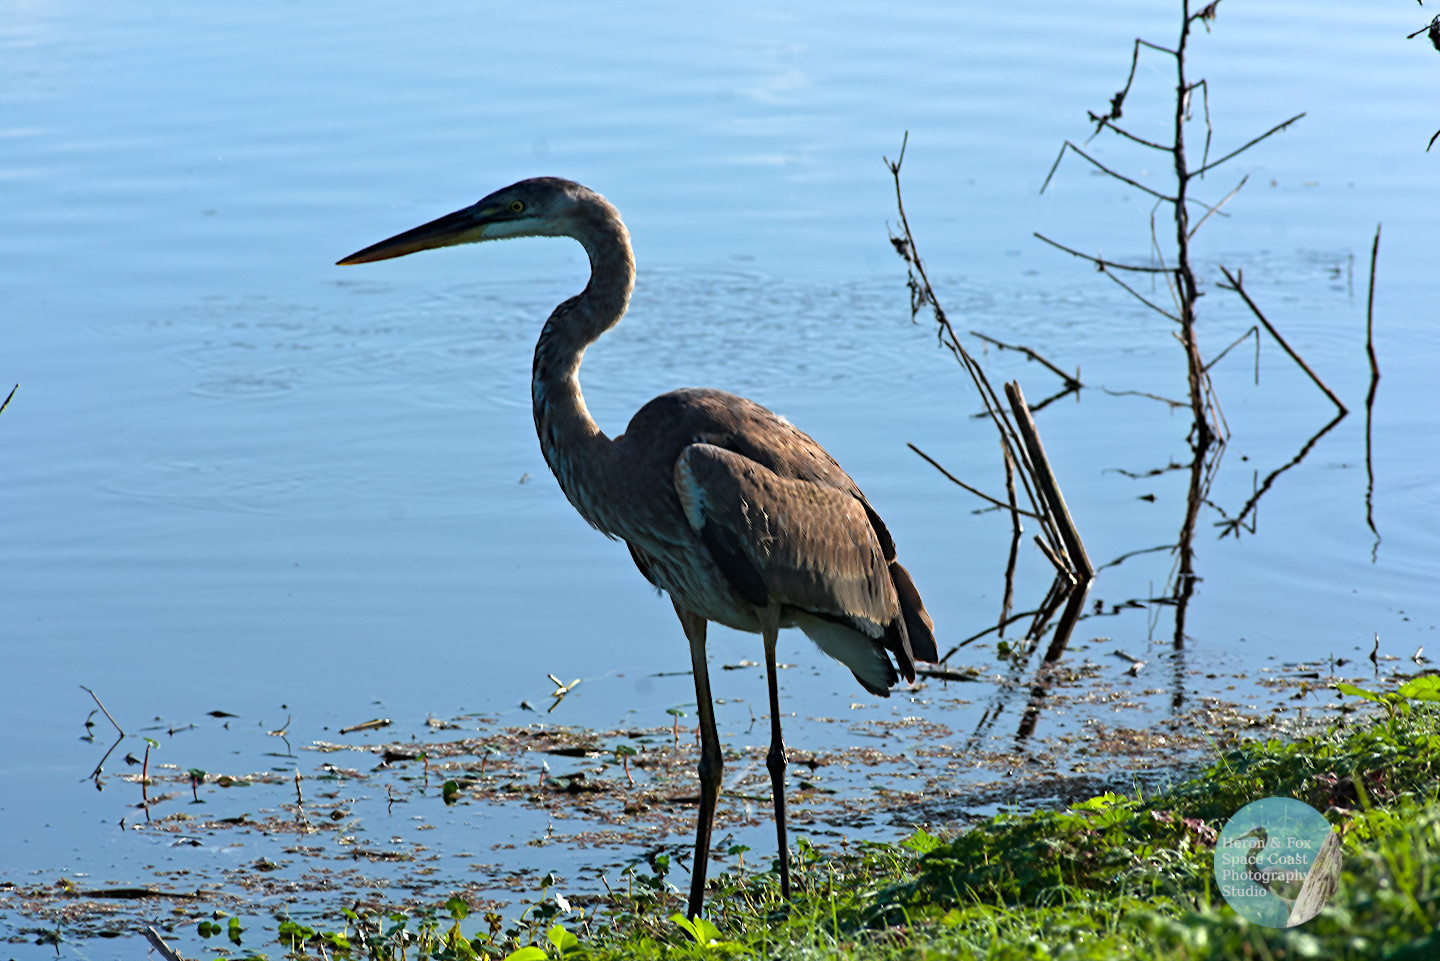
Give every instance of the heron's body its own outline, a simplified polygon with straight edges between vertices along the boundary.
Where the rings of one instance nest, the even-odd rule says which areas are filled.
[[[772,737],[770,759],[780,845],[782,886],[788,891],[783,799],[784,750],[780,735],[774,648],[779,628],[798,625],[827,653],[846,664],[866,690],[885,696],[901,676],[913,681],[915,660],[937,659],[929,617],[882,521],[850,477],[818,443],[759,404],[718,390],[688,389],[664,394],[641,407],[620,437],[606,438],[588,413],[579,387],[578,370],[585,348],[623,317],[633,288],[634,264],[628,234],[614,207],[586,187],[556,178],[536,178],[498,191],[473,206],[360,251],[340,263],[385,259],[430,247],[515,236],[570,236],[585,246],[593,271],[584,291],[555,308],[535,348],[532,389],[535,423],[544,457],[572,505],[595,528],[626,543],[643,576],[670,596],[690,643],[701,723],[701,806],[690,905],[692,917],[700,908],[721,763],[704,651],[706,621],[764,636],[771,705]]]

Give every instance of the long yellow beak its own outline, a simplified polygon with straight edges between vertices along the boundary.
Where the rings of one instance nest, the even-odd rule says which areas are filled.
[[[337,261],[337,265],[351,265],[401,257],[418,251],[482,240],[489,218],[476,205],[456,211],[372,245]]]

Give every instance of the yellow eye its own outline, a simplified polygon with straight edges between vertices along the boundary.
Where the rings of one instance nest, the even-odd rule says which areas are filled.
[[[516,200],[509,203],[509,208],[512,213],[519,214],[525,210],[525,205],[522,201]]]

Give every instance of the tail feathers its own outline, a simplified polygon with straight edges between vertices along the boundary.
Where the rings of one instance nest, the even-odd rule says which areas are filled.
[[[840,623],[813,615],[796,612],[795,623],[823,652],[847,666],[867,692],[887,698],[892,687],[899,681],[899,675],[884,648],[877,642],[855,629]]]
[[[889,569],[898,597],[911,651],[915,660],[935,663],[940,659],[933,631],[933,623],[907,570],[896,561],[890,561]]]

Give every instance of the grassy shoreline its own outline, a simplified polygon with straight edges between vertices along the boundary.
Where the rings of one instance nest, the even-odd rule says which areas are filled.
[[[896,844],[866,843],[839,851],[817,849],[802,839],[795,846],[797,893],[786,905],[771,872],[723,873],[713,880],[704,919],[692,924],[682,917],[683,903],[662,860],[586,912],[545,891],[517,919],[471,917],[460,899],[420,914],[342,917],[334,930],[319,931],[284,921],[279,928],[280,953],[293,957],[573,959],[661,959],[694,957],[960,959],[1259,958],[1440,958],[1440,699],[1440,678],[1425,675],[1384,696],[1344,685],[1344,693],[1378,703],[1384,713],[1339,720],[1324,731],[1292,741],[1255,740],[1227,749],[1197,775],[1149,796],[1105,794],[1053,811],[1001,815],[947,839],[920,831]],[[1214,839],[1227,818],[1250,801],[1269,796],[1293,797],[1313,806],[1344,831],[1343,873],[1339,892],[1318,917],[1294,929],[1272,929],[1249,923],[1225,903],[1214,880]]]

